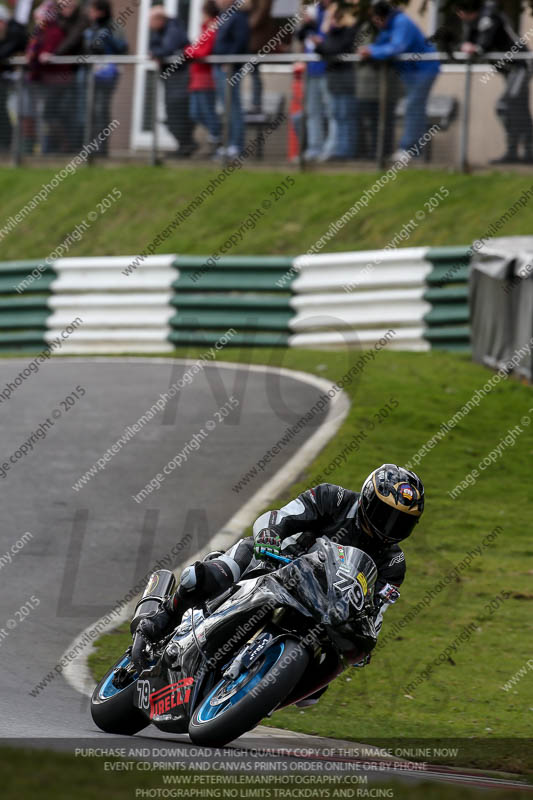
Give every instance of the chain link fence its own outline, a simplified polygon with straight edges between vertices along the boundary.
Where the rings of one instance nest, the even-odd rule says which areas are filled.
[[[343,63],[343,80],[328,80],[329,61],[324,76],[312,75],[306,62],[318,60],[316,55],[288,54],[257,56],[210,56],[215,88],[206,92],[189,92],[187,67],[178,58],[159,65],[144,56],[98,56],[52,57],[49,63],[33,67],[18,57],[0,75],[0,161],[14,165],[40,163],[52,158],[66,163],[77,156],[89,163],[112,157],[114,161],[143,160],[156,164],[172,160],[226,162],[241,155],[253,162],[277,165],[291,164],[303,169],[337,162],[345,169],[382,168],[403,153],[411,167],[448,167],[463,170],[484,167],[508,150],[510,131],[515,130],[521,162],[527,164],[533,145],[529,107],[529,61],[533,54],[513,54],[513,68],[504,75],[494,67],[506,59],[506,53],[489,53],[486,63],[473,62],[460,52],[451,57],[440,54],[402,56],[398,61],[441,61],[440,73],[414,91],[408,71],[400,77],[394,63],[363,61],[356,55],[341,56],[336,63]]]

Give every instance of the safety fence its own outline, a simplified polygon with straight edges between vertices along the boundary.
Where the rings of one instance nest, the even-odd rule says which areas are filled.
[[[393,62],[362,63],[358,54],[340,57],[351,69],[347,96],[349,122],[340,135],[332,95],[323,99],[321,85],[308,76],[307,63],[321,59],[313,54],[287,53],[282,54],[214,56],[204,59],[212,65],[217,91],[209,129],[193,119],[185,69],[173,71],[170,58],[166,80],[158,78],[159,66],[146,55],[104,56],[54,56],[34,74],[22,56],[10,60],[14,68],[0,77],[0,104],[6,108],[1,117],[0,158],[18,165],[50,158],[89,164],[110,157],[121,160],[139,157],[157,165],[167,158],[230,160],[237,151],[249,153],[247,164],[263,160],[273,164],[290,163],[303,168],[341,160],[345,166],[382,168],[398,148],[412,147],[402,142],[406,123],[406,90],[409,78],[399,79]],[[510,145],[506,124],[504,85],[494,66],[510,56],[505,53],[487,53],[480,60],[459,53],[406,54],[394,60],[441,61],[441,67],[426,104],[428,138],[417,142],[411,155],[418,166],[453,166],[465,171],[471,166],[483,166],[503,155]],[[531,155],[526,133],[530,120],[528,79],[524,68],[520,103],[515,103],[513,125],[526,136],[524,152],[517,153],[517,159],[530,164]],[[100,78],[103,69],[112,65],[118,75],[110,84]],[[514,65],[533,58],[532,52],[512,54]]]
[[[470,346],[468,295],[469,249],[465,247],[425,248],[421,247],[291,257],[232,257],[217,259],[176,255],[73,258],[0,263],[0,348],[4,351],[37,351],[61,339],[61,353],[170,353],[176,346],[214,344],[231,328],[235,329],[231,345],[311,347],[370,347],[392,330],[388,347],[405,350],[427,350],[434,348],[467,351]]]

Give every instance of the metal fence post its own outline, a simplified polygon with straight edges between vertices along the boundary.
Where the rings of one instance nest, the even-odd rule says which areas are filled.
[[[302,107],[300,125],[299,148],[299,167],[300,171],[305,171],[306,167],[305,152],[307,148],[307,106],[308,72],[307,64],[305,64],[302,81]]]
[[[89,64],[87,68],[81,67],[86,70],[86,86],[85,109],[85,119],[84,144],[88,144],[92,141],[94,128],[93,124],[94,112],[94,64]],[[93,163],[93,154],[92,149],[87,154],[87,164],[90,165]]]
[[[376,160],[378,169],[382,169],[385,165],[385,143],[387,119],[389,86],[388,75],[389,64],[385,61],[380,64],[379,73],[379,109],[377,137],[376,156]]]
[[[233,96],[232,91],[233,87],[229,79],[234,75],[234,65],[221,65],[225,76],[224,91],[224,109],[223,132],[222,146],[224,155],[222,161],[225,166],[229,162],[227,151],[229,146],[231,122],[231,116]]]
[[[160,83],[161,83],[157,68],[154,73],[153,93],[151,115],[152,143],[149,160],[150,166],[157,166],[161,164],[159,157],[159,143],[158,120],[158,112],[161,88]]]
[[[22,162],[22,154],[23,132],[22,127],[23,105],[24,67],[21,67],[17,72],[16,83],[16,123],[12,132],[11,150],[12,160],[12,165],[16,167],[20,166]]]
[[[469,58],[466,64],[463,111],[461,123],[460,148],[459,157],[459,169],[463,172],[467,172],[469,168],[468,163],[469,126],[470,118],[471,99],[472,77],[472,60]]]

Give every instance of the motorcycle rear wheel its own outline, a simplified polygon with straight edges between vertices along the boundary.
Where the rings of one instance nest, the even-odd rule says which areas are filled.
[[[291,693],[303,674],[309,662],[309,654],[303,646],[292,639],[279,640],[266,651],[264,655],[247,671],[240,674],[237,680],[221,679],[196,708],[189,723],[189,735],[194,744],[221,747],[255,727],[265,715],[274,709]]]

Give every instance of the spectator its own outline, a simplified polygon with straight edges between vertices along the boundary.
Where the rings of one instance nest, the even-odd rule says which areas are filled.
[[[251,53],[256,54],[268,43],[276,32],[278,27],[270,15],[272,4],[272,0],[251,0],[249,16],[250,40],[249,49]],[[262,113],[262,101],[263,87],[259,63],[255,63],[250,73],[252,81],[252,104],[251,113]]]
[[[273,9],[280,11],[279,3],[274,0],[249,0],[249,17],[250,37],[249,52],[253,54],[268,54],[288,50],[292,37],[293,28],[290,16],[272,16]],[[262,107],[263,85],[260,69],[260,63],[257,59],[255,62],[250,62],[248,71],[251,76],[252,84],[252,106],[250,110],[251,114],[262,114]]]
[[[12,56],[25,49],[27,38],[25,27],[11,18],[9,10],[4,5],[0,5],[0,152],[9,150],[11,144],[12,128],[7,106],[12,82],[11,78],[12,68],[4,62]]]
[[[221,125],[216,110],[215,85],[210,64],[198,61],[192,63],[189,69],[189,113],[192,121],[205,127],[208,132],[208,138],[214,154],[220,145]],[[210,55],[213,49],[216,35],[216,21],[218,14],[218,7],[215,0],[206,0],[203,7],[202,31],[198,41],[186,48],[185,53],[188,58],[200,58]]]
[[[358,123],[358,157],[369,160],[374,160],[377,156],[377,134],[379,122],[380,73],[378,63],[369,60],[356,64],[356,88]],[[398,96],[403,92],[396,71],[391,70],[387,72],[387,93],[385,111],[383,154],[388,156],[394,151],[394,138],[395,108]],[[357,42],[359,46],[371,43],[375,37],[375,30],[368,19],[361,23],[357,33]]]
[[[150,37],[149,48],[151,57],[159,63],[165,86],[166,125],[179,144],[174,156],[178,158],[189,158],[197,147],[193,139],[193,124],[189,115],[188,76],[188,66],[184,61],[184,52],[189,43],[185,29],[181,21],[173,18],[168,18],[164,6],[155,4],[150,10]],[[181,57],[175,64],[165,63],[164,58],[177,55]]]
[[[333,114],[332,98],[327,85],[326,64],[323,60],[316,62],[308,62],[307,67],[306,100],[306,150],[304,154],[304,159],[310,161],[318,159],[325,160],[333,154],[336,140],[336,126]],[[304,22],[298,34],[299,38],[303,43],[305,53],[312,53],[316,51],[316,39],[324,40],[321,30],[324,19],[325,11],[331,0],[320,0],[315,6],[305,6],[303,13]]]
[[[357,145],[357,127],[354,62],[344,62],[331,58],[327,64],[327,74],[328,88],[332,98],[332,104],[336,127],[336,135],[333,153],[325,156],[324,160],[342,160],[355,158]],[[327,57],[331,57],[353,52],[357,30],[357,21],[354,13],[355,9],[339,3],[334,3],[328,7],[322,27],[324,38],[320,35],[314,36],[316,52]]]
[[[423,33],[406,14],[393,8],[387,0],[375,0],[370,8],[371,21],[380,32],[373,44],[360,47],[358,51],[363,58],[370,58],[378,60],[386,60],[405,53],[435,53],[435,48],[426,39]],[[394,161],[410,159],[409,148],[416,144],[427,130],[426,105],[431,88],[441,67],[437,60],[414,60],[412,61],[398,61],[396,67],[404,85],[406,94],[406,105],[404,129],[400,142],[400,147],[392,157]]]
[[[75,68],[70,71],[66,71],[61,115],[67,128],[67,147],[69,151],[76,151],[80,149],[83,141],[83,137],[86,108],[85,92],[86,80],[86,67]],[[56,0],[58,11],[58,22],[65,32],[65,36],[54,52],[56,56],[81,55],[84,50],[84,32],[89,24],[89,18],[81,6],[79,0]]]
[[[120,55],[127,53],[127,45],[124,39],[115,32],[112,20],[112,9],[109,0],[92,0],[88,10],[90,25],[84,32],[84,48],[86,53],[92,55]],[[94,67],[92,72],[94,83],[93,110],[90,139],[96,136],[106,128],[111,120],[111,100],[120,76],[118,67],[114,64],[102,64]],[[98,152],[105,157],[108,153],[108,137],[103,142],[98,141]]]
[[[490,51],[507,53],[506,58],[496,64],[496,69],[505,77],[506,85],[504,93],[497,101],[496,112],[501,118],[506,133],[507,147],[506,154],[490,163],[533,163],[533,126],[529,106],[529,61],[513,60],[511,53],[526,52],[528,48],[514,29],[506,15],[498,9],[498,5],[490,0],[484,3],[479,0],[461,0],[457,5],[457,14],[464,24],[464,40],[461,50],[470,55],[481,55]],[[523,147],[523,159],[518,152],[521,143]]]
[[[273,0],[250,0],[249,17],[248,17],[250,32],[249,52],[255,54],[278,52],[287,48],[292,35],[289,31],[289,17],[272,17]],[[262,105],[263,85],[260,70],[260,65],[258,61],[250,64],[250,73],[252,81],[252,104],[251,113],[258,114],[262,113]]]
[[[29,67],[27,75],[28,89],[25,99],[23,121],[24,151],[32,152],[37,137],[42,154],[67,151],[68,146],[67,136],[68,112],[67,105],[72,102],[72,95],[69,90],[73,83],[73,65],[49,64],[49,58],[65,37],[65,29],[59,24],[57,6],[50,0],[46,0],[34,12],[35,27],[30,38],[26,52]]]
[[[84,39],[84,32],[89,24],[89,19],[87,15],[80,5],[79,0],[57,0],[58,16],[58,22],[65,32],[65,37],[55,51],[55,55],[77,55],[83,53]]]
[[[233,5],[233,0],[216,0],[221,13],[213,53],[219,55],[228,55],[245,54],[249,52],[249,42],[250,34],[247,12],[241,10],[237,4]],[[240,88],[240,79],[231,86],[230,97],[228,147],[226,153],[221,147],[216,156],[234,158],[240,155],[244,148],[244,119],[242,111]],[[226,77],[230,74],[234,74],[240,66],[230,65],[224,66],[216,65],[214,71],[218,97],[220,103],[226,106]]]
[[[378,124],[379,120],[379,75],[377,65],[369,61],[358,63],[355,72],[355,79],[357,103],[358,129],[358,157],[365,159],[372,160],[376,158]],[[371,43],[374,37],[374,31],[369,22],[365,21],[361,25],[357,33],[357,41],[360,46]],[[392,151],[389,146],[388,153]]]

